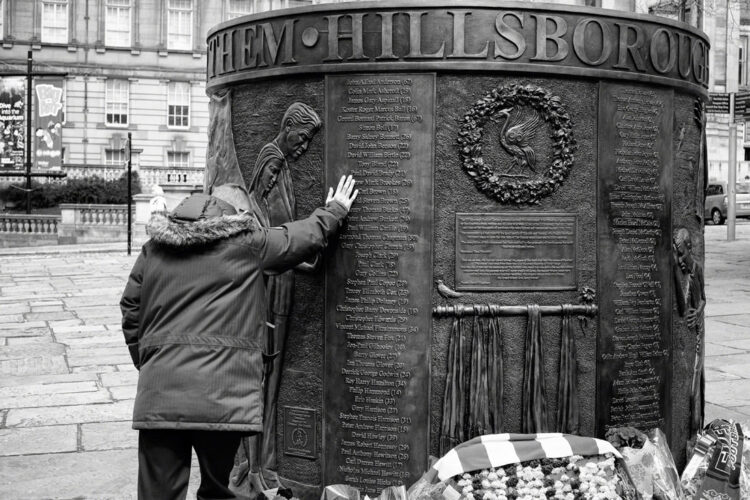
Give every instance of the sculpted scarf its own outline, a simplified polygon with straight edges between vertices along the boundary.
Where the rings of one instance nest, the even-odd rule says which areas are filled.
[[[549,424],[546,403],[546,396],[544,384],[544,366],[541,333],[541,317],[539,305],[528,305],[528,319],[525,344],[525,356],[524,375],[522,393],[522,433],[528,433],[549,432]]]
[[[557,393],[558,409],[556,431],[566,433],[577,434],[579,425],[579,410],[577,390],[577,354],[573,324],[573,318],[569,311],[570,305],[563,305],[561,346],[560,355],[560,369]]]

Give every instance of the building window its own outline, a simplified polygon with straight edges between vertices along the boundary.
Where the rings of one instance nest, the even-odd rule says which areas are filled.
[[[189,152],[167,152],[167,166],[170,168],[189,168]]]
[[[41,38],[44,43],[68,43],[68,0],[45,0],[42,2],[41,21]]]
[[[168,27],[167,48],[173,50],[192,50],[193,4],[192,0],[168,0]]]
[[[105,104],[105,122],[107,125],[124,126],[128,124],[129,101],[129,82],[125,80],[108,79],[106,83]]]
[[[227,19],[229,20],[245,15],[253,13],[253,0],[227,0]]]
[[[121,149],[105,149],[105,165],[112,167],[125,167],[126,158],[125,155],[125,151]]]
[[[130,0],[106,0],[105,37],[105,43],[108,46],[121,47],[127,47],[131,45],[131,9]]]
[[[186,82],[170,82],[168,86],[168,127],[179,127],[184,128],[189,127],[190,101],[190,84]]]

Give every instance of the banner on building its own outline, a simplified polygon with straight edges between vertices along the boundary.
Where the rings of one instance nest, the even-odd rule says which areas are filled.
[[[735,94],[734,113],[734,118],[735,122],[742,123],[750,120],[750,92],[744,91],[742,92],[738,92]]]
[[[730,93],[715,93],[713,92],[709,94],[709,99],[706,105],[706,113],[726,114],[730,113]]]
[[[24,169],[25,141],[25,77],[0,77],[0,168],[7,170]]]
[[[61,169],[62,151],[63,93],[63,81],[60,77],[56,79],[37,79],[34,84],[35,106],[35,131],[34,135],[35,157],[35,168],[42,170]]]

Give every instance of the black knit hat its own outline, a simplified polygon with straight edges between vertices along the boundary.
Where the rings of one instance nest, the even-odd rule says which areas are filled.
[[[172,212],[169,217],[175,221],[187,222],[226,215],[236,215],[237,211],[228,203],[218,198],[200,193],[194,194],[182,201]]]

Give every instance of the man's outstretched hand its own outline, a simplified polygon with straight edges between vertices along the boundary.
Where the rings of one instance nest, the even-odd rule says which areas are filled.
[[[332,201],[336,201],[342,205],[348,212],[350,209],[358,194],[358,190],[354,190],[355,181],[351,175],[347,176],[342,176],[334,193],[333,187],[329,188],[329,192],[326,200],[326,204]]]

